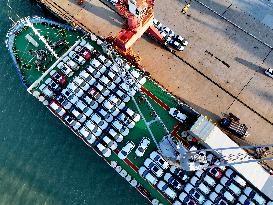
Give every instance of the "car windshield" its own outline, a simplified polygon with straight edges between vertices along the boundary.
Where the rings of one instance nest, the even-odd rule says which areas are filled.
[[[211,172],[212,174],[216,175],[217,173],[216,169],[212,169]]]
[[[56,72],[54,77],[58,79],[58,78],[62,77],[57,73]]]
[[[172,182],[174,186],[178,187],[177,186],[179,185],[177,181],[176,180],[172,180],[174,181]]]
[[[161,159],[157,160],[162,164],[164,164],[164,161]]]
[[[143,147],[140,147],[138,148],[139,152],[144,152],[144,151]]]
[[[197,200],[200,196],[201,195],[197,192],[195,192],[194,195],[195,198],[196,196]]]
[[[162,188],[163,191],[167,189],[168,187],[168,185],[166,183]]]
[[[156,166],[152,166],[154,167],[152,169],[156,172],[160,170],[156,167]]]
[[[127,152],[123,150],[121,152],[125,157],[127,154]]]
[[[178,114],[178,110],[175,110],[173,114],[176,115]]]

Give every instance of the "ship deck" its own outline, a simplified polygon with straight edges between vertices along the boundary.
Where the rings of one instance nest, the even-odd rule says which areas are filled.
[[[110,157],[104,159],[110,164],[114,162],[124,170],[143,187],[149,192],[150,196],[148,196],[149,200],[156,199],[165,204],[172,204],[173,200],[171,200],[154,186],[152,185],[141,176],[138,173],[139,167],[143,166],[144,162],[149,156],[152,151],[157,150],[157,146],[150,135],[143,119],[142,119],[135,124],[134,128],[130,129],[128,136],[124,137],[124,140],[118,144],[118,148],[111,153]],[[136,93],[135,98],[145,118],[148,122],[152,122],[154,119],[154,115],[142,98],[141,93],[146,96],[152,106],[158,115],[162,120],[171,134],[187,146],[188,142],[183,140],[181,133],[184,130],[189,130],[190,127],[197,118],[197,113],[185,104],[182,107],[180,101],[159,85],[153,80],[146,76],[146,82],[142,86],[140,91]],[[59,50],[59,56],[61,56],[59,60],[63,58],[62,54],[66,53],[70,45],[71,46],[84,35],[76,31],[71,32],[67,31],[66,39],[69,43],[67,47]],[[26,32],[29,32],[27,27],[21,34],[16,36],[15,41],[16,48],[15,52],[19,55],[21,50],[26,50],[27,41],[24,37]],[[158,143],[168,134],[156,120],[150,127]],[[181,111],[188,116],[188,120],[183,124],[171,116],[168,112],[171,107],[180,107]],[[150,138],[150,144],[148,148],[145,152],[144,156],[140,157],[136,156],[135,151],[143,137]],[[124,161],[118,157],[119,151],[126,145],[128,141],[132,141],[135,145],[135,147]],[[39,78],[43,72],[39,71],[33,67],[23,74],[29,79],[29,82]],[[55,36],[57,31],[53,30],[48,33],[48,26],[42,25],[35,25],[43,35],[47,35],[55,41],[59,39]],[[95,145],[89,144],[85,138],[81,136],[77,130],[73,130],[67,123],[63,121],[61,117],[54,114],[58,117],[79,137],[89,146],[93,148],[98,154],[102,155]],[[67,77],[68,83],[72,81],[74,77],[78,75],[89,63],[89,60],[76,71],[72,77]],[[101,47],[95,42],[86,37],[85,39],[100,53],[106,56],[102,51]],[[38,89],[41,84],[44,84],[49,75],[48,73],[39,83],[39,84],[29,91],[34,95],[34,91],[42,92]],[[34,61],[30,55],[25,55],[22,53],[21,57],[23,61],[33,63]],[[125,105],[137,113],[137,109],[131,99],[130,101]],[[47,69],[55,63],[56,59],[52,58],[46,63]],[[49,103],[54,99],[45,96],[45,98]],[[43,42],[38,39],[35,40],[42,46]],[[190,171],[187,175],[191,176],[195,173]],[[188,181],[180,181],[184,186]],[[32,45],[28,45],[32,48],[27,47],[27,49],[35,49]],[[181,190],[176,192],[178,197]],[[133,65],[130,69],[136,69]],[[52,69],[59,70],[56,67]],[[163,179],[163,175],[159,180]],[[98,139],[99,142],[102,139]]]
[[[122,142],[118,143],[118,147],[107,160],[109,164],[114,160],[120,166],[151,194],[151,199],[155,198],[164,204],[171,204],[167,197],[154,187],[138,174],[139,167],[143,166],[145,161],[149,156],[151,152],[157,150],[156,144],[151,137],[145,124],[143,119],[141,119],[124,139]],[[171,133],[175,136],[181,139],[180,135],[181,131],[190,127],[187,123],[183,125],[168,113],[170,107],[177,107],[180,102],[151,79],[147,78],[147,80],[141,89],[143,93],[137,92],[135,98],[145,117],[146,121],[150,122],[154,120],[153,110],[149,109],[148,105],[142,98],[142,93],[146,96],[156,112]],[[37,36],[30,27],[25,27],[20,33],[20,35],[16,35],[14,42],[14,48],[19,59],[21,60],[22,64],[27,63],[32,66],[29,68],[19,68],[20,71],[29,85],[30,85],[40,78],[45,71],[35,69],[35,57],[28,51],[37,49],[47,50],[46,46]],[[81,32],[64,30],[54,26],[49,26],[46,24],[34,23],[33,26],[38,30],[40,34],[47,37],[46,39],[50,42],[55,42],[65,37],[67,45],[55,50],[59,57],[66,53],[69,48],[79,39],[84,35]],[[158,144],[167,133],[162,127],[158,120],[150,124],[150,128],[156,138]],[[143,137],[150,138],[150,144],[142,157],[136,157],[135,150],[140,143]],[[128,141],[132,141],[136,146],[124,161],[118,157],[118,152],[126,145]],[[28,33],[38,42],[39,46],[40,47],[36,48],[24,38]],[[43,65],[47,68],[51,67],[57,59],[52,54]],[[39,87],[42,84],[51,76],[48,73],[39,83],[37,87],[35,87],[31,90],[32,94],[35,90],[40,92]],[[83,70],[89,62],[86,62],[80,69],[75,72],[73,76],[67,79],[68,83]],[[138,111],[131,99],[126,105],[134,111]],[[98,51],[102,52],[101,47],[91,40],[89,43]],[[196,118],[197,114],[189,109],[184,111],[190,115],[190,113],[194,113],[194,117],[193,122]],[[61,35],[60,32],[67,33]],[[51,99],[47,99],[50,104]],[[64,122],[68,127],[70,126]]]
[[[30,52],[36,49],[39,50],[47,51],[47,57],[43,65],[47,69],[58,59],[47,49],[45,44],[39,40],[39,37],[35,33],[32,28],[28,27],[24,27],[24,28],[20,33],[20,35],[16,35],[14,42],[14,46],[13,48],[17,51],[16,54],[17,59],[23,59],[20,61],[19,68],[21,73],[24,78],[27,85],[31,85],[33,83],[42,75],[43,71],[42,69],[38,70],[35,64],[36,57]],[[75,39],[79,39],[82,33],[76,31],[67,33],[67,29],[61,29],[55,26],[48,24],[45,30],[45,25],[38,23],[33,23],[34,28],[38,30],[40,34],[46,38],[49,43],[53,43],[59,40],[65,39],[67,45],[63,45],[58,48],[56,48],[55,52],[58,56],[62,56],[66,52],[67,48],[71,47],[75,43]],[[30,43],[30,42],[26,40],[26,35],[29,34],[40,45],[36,48]]]

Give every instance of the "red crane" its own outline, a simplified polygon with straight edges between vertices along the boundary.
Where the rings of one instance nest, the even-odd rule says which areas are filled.
[[[163,41],[163,37],[159,32],[153,25],[154,13],[153,9],[155,0],[119,0],[115,6],[120,15],[124,16],[127,20],[127,27],[119,32],[116,38],[116,45],[125,51],[131,47],[135,41],[141,37],[146,31],[155,38],[160,41]]]

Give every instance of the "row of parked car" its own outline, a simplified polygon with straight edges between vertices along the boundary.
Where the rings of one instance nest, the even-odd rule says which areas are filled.
[[[158,152],[154,151],[149,155],[151,156],[144,161],[144,166],[140,167],[138,173],[150,183],[155,186],[173,201],[173,205],[180,205],[184,204],[193,205],[212,205],[216,204],[223,205],[233,204],[240,205],[272,205],[272,202],[267,202],[265,198],[252,188],[248,186],[246,181],[234,171],[232,169],[223,167],[215,167],[204,170],[200,170],[195,172],[190,176],[183,170],[174,166],[170,166],[169,164]],[[217,158],[210,152],[207,157],[210,164],[218,163]]]
[[[174,48],[180,51],[183,51],[188,44],[188,40],[187,42],[183,37],[179,35],[174,33],[174,31],[167,27],[162,25],[157,19],[154,19],[153,21],[153,25],[158,29],[160,33],[163,37],[167,45],[169,45]]]
[[[88,143],[93,144],[100,150],[105,157],[109,157],[112,150],[117,149],[117,142],[121,142],[124,136],[128,135],[129,129],[134,127],[136,122],[140,120],[140,116],[124,104],[130,100],[128,93],[128,86],[123,82],[119,76],[118,69],[111,61],[101,54],[94,54],[94,48],[84,40],[67,55],[72,58],[68,62],[72,61],[76,64],[72,63],[68,64],[62,61],[58,65],[59,70],[52,70],[48,79],[39,88],[46,96],[53,99],[48,107],[61,118],[73,129],[85,138]],[[73,77],[73,79],[69,84],[67,78],[72,78],[70,73],[79,70],[78,65],[83,65],[91,58],[91,54],[97,56],[91,60],[84,70],[80,71],[78,76]],[[131,74],[136,78],[143,82],[143,77],[136,71],[132,69]],[[68,72],[62,73],[64,67],[72,70]]]
[[[141,166],[138,171],[140,175],[144,178],[150,183],[155,186],[161,191],[168,197],[172,200],[174,200],[177,196],[177,194],[182,188],[189,178],[189,176],[182,170],[174,166],[171,166],[157,151],[153,151],[150,155],[144,162],[144,166]]]
[[[189,181],[184,187],[177,200],[172,204],[178,205],[185,204],[189,204],[193,205],[195,204],[214,205],[212,204],[226,205],[230,204],[243,205],[266,204],[266,200],[252,188],[247,185],[246,181],[230,168],[220,167],[208,168],[210,169],[196,171]],[[208,153],[206,157],[209,164],[218,164],[220,160],[211,153]],[[271,202],[267,203],[270,204]]]

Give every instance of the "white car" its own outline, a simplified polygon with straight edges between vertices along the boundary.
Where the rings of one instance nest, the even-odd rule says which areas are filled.
[[[80,113],[77,109],[73,108],[72,107],[71,112],[77,120],[81,123],[85,122],[86,120],[86,116],[82,113]]]
[[[117,143],[109,138],[108,136],[105,136],[101,139],[108,145],[106,146],[112,150],[118,149],[117,148]]]
[[[268,68],[265,72],[265,74],[271,77],[272,79],[273,77],[273,68]]]
[[[79,69],[79,67],[77,63],[72,60],[68,58],[66,62],[66,63],[68,66],[69,67],[73,70],[75,71]],[[65,57],[63,60],[65,61]]]
[[[96,79],[86,71],[84,70],[80,72],[79,77],[81,77],[84,81],[85,79],[85,83],[86,81],[89,85],[93,85],[96,81]]]
[[[78,100],[76,104],[77,109],[78,107],[88,118],[93,112],[94,111],[83,102],[84,101]]]
[[[81,135],[85,138],[86,138],[87,142],[90,142],[88,143],[92,144],[96,141],[96,137],[92,134],[90,130],[85,127],[82,127],[79,131]]]
[[[163,181],[159,181],[159,183],[157,185],[158,188],[163,192],[170,198],[173,199],[177,196],[175,191],[170,188],[167,183]]]
[[[244,190],[244,194],[255,201],[260,205],[264,205],[266,202],[266,200],[255,191],[251,188],[250,187],[246,187]]]
[[[217,193],[222,195],[222,197],[223,195],[225,199],[230,202],[233,203],[235,199],[233,195],[228,191],[225,190],[227,189],[224,189],[223,185],[219,184],[217,184],[217,186],[215,188],[215,192],[217,192]]]
[[[102,67],[102,64],[100,63],[101,62],[96,59],[92,59],[90,63],[92,66],[98,70]]]
[[[173,175],[177,176],[179,179],[185,181],[189,178],[185,171],[176,167],[177,166],[172,165],[170,169],[171,173],[173,173]]]
[[[94,47],[88,43],[87,43],[83,46],[86,48],[91,52],[94,50]]]
[[[108,88],[97,82],[94,84],[97,89],[97,91],[98,89],[103,96],[108,96],[110,94],[110,90]]]
[[[138,71],[134,70],[132,70],[131,73],[134,78],[137,79],[138,82],[142,85],[146,82],[146,78],[141,75]]]
[[[125,103],[130,101],[130,96],[126,94],[122,91],[118,89],[119,90],[116,90],[115,94],[122,100],[124,101],[122,102],[126,102]]]
[[[98,108],[98,103],[87,95],[83,95],[82,98],[86,103],[89,107],[90,105],[90,108],[94,110],[94,109]]]
[[[102,120],[100,116],[96,113],[94,113],[91,117],[90,119],[99,126],[101,130],[107,129],[105,128],[109,125],[108,124],[106,121]]]
[[[64,116],[64,115],[66,112],[63,107],[62,108],[59,104],[54,101],[52,101],[49,105],[50,109],[60,117]]]
[[[115,84],[119,84],[121,81],[121,79],[118,75],[111,71],[107,72],[108,79],[109,77],[113,83],[114,81]]]
[[[70,82],[67,86],[67,90],[68,89],[74,92],[74,93],[77,97],[81,97],[84,93],[82,89],[78,87],[78,85],[73,82],[71,84]]]
[[[123,138],[123,136],[115,131],[114,129],[109,129],[108,133],[115,139],[115,141],[119,143],[120,142],[122,142]]]
[[[208,175],[206,175],[203,179],[209,186],[214,187],[216,183],[214,179]]]
[[[125,107],[125,103],[123,102],[118,98],[114,95],[111,95],[108,100],[112,102],[117,108],[121,110]]]
[[[204,200],[205,202],[205,197],[198,191],[195,189],[194,190],[191,194],[190,192],[192,198],[200,204],[203,204]]]
[[[100,78],[101,74],[97,69],[91,66],[88,66],[86,69],[87,73],[88,72],[96,79]]]
[[[146,167],[154,173],[156,177],[161,177],[163,174],[163,170],[158,166],[149,158],[147,158],[144,162],[145,167]]]
[[[93,134],[96,136],[100,136],[102,134],[102,130],[90,120],[86,121],[85,125],[92,133]]]
[[[171,205],[181,205],[183,204],[179,201],[177,200]],[[183,194],[182,192],[180,195]]]
[[[182,187],[181,183],[173,177],[170,173],[166,173],[164,176],[164,180],[169,184],[176,189],[180,190]]]
[[[107,123],[108,121],[108,123],[113,121],[113,115],[112,115],[103,108],[100,108],[98,111],[98,112],[103,118]]]
[[[165,26],[162,28],[162,32],[163,31],[169,35],[170,37],[174,37],[175,35],[174,31],[169,28]]]
[[[104,96],[99,93],[95,88],[91,88],[88,92],[93,99],[98,103],[102,103],[105,99]]]
[[[133,142],[129,141],[130,142],[126,142],[128,143],[119,151],[118,156],[119,158],[123,160],[127,158],[128,155],[132,150],[135,146]]]
[[[160,154],[155,151],[154,151],[150,154],[150,158],[158,164],[161,168],[166,169],[170,166],[169,165],[167,161],[166,162]]]
[[[80,46],[85,46],[87,42],[86,41],[85,39],[81,39]]]
[[[69,57],[76,61],[78,64],[83,65],[86,61],[83,57],[79,55],[74,51],[70,51],[68,55],[69,55]]]
[[[98,60],[103,64],[105,64],[107,62],[107,58],[103,55],[101,53],[98,57]]]
[[[129,133],[129,129],[123,125],[122,125],[120,121],[116,120],[113,122],[112,123],[113,127],[115,127],[123,136],[127,136]]]
[[[129,115],[130,117],[134,122],[138,122],[140,119],[140,115],[132,110],[128,107],[125,112],[125,113]]]
[[[71,77],[74,73],[71,68],[68,67],[64,62],[60,62],[57,66],[66,76]]]
[[[110,82],[110,79],[105,76],[101,76],[101,78],[99,78],[99,80],[102,84],[106,85],[104,86],[106,87],[111,90],[112,90],[116,87],[115,82],[114,84],[111,80]]]
[[[200,179],[195,176],[194,176],[190,179],[190,183],[194,186],[196,186],[197,182],[200,181],[198,180]]]
[[[247,196],[243,195],[242,194],[239,198],[239,202],[242,204],[254,205],[256,204],[249,199],[248,198]]]
[[[73,81],[75,83],[83,90],[86,91],[90,88],[90,86],[84,79],[79,76],[78,76],[74,78]]]
[[[175,108],[170,108],[169,113],[169,114],[175,118],[179,121],[183,123],[187,118],[188,117],[184,114],[183,114]]]
[[[120,122],[130,129],[131,129],[135,126],[135,122],[128,117],[123,113],[122,113],[118,115],[117,118]]]
[[[151,174],[151,173],[146,167],[142,166],[143,167],[140,167],[138,171],[140,175],[144,177],[147,181],[154,185],[157,184],[158,181],[156,177]]]
[[[120,111],[113,103],[108,100],[105,100],[102,105],[106,110],[109,110],[107,111],[113,115],[113,116],[117,116],[120,112]]]
[[[63,118],[65,122],[69,124],[69,126],[76,130],[80,128],[79,127],[82,125],[72,117],[68,115],[67,115]]]
[[[203,203],[203,205],[213,205],[213,202],[210,201],[210,200],[208,200]],[[221,205],[224,205],[224,204],[221,204]],[[219,203],[220,204],[220,203]]]
[[[202,182],[203,183],[200,183],[197,187],[202,193],[206,195],[210,193],[210,191],[211,191],[209,187],[207,186]]]
[[[46,96],[51,97],[52,97],[54,93],[53,94],[53,90],[52,92],[45,84],[41,84],[43,85],[39,86],[39,88]]]
[[[67,89],[63,89],[62,92],[62,94],[73,104],[74,104],[78,101],[78,97],[74,95],[72,91],[66,88]]]
[[[221,178],[220,183],[224,186],[228,188],[230,190],[235,194],[238,196],[241,194],[241,189],[233,183],[226,177],[225,176]]]
[[[142,157],[144,154],[150,143],[150,140],[149,139],[144,137],[141,141],[139,145],[135,151],[135,153],[138,157]]]
[[[111,150],[108,148],[99,143],[98,142],[97,147],[102,153],[104,157],[109,157],[111,154]]]
[[[246,185],[246,181],[243,179],[238,175],[231,169],[227,169],[225,175],[229,178],[235,181],[235,183],[236,183],[242,187],[245,187]]]

